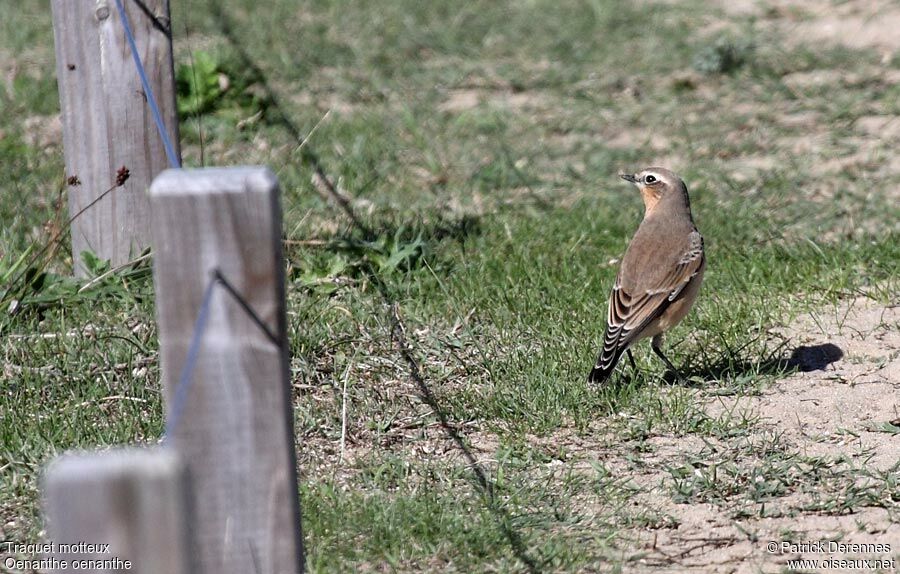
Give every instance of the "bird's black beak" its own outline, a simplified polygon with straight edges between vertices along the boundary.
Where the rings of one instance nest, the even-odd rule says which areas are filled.
[[[626,174],[622,173],[624,174],[619,174],[620,177],[625,180],[632,183],[637,183],[637,179],[635,175],[631,174]]]

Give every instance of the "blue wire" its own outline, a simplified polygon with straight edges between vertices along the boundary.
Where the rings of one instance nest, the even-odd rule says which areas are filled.
[[[169,163],[171,168],[180,168],[181,164],[167,133],[162,118],[139,55],[129,22],[123,6],[121,0],[115,0],[136,67],[149,105],[159,133],[162,140]]]
[[[172,403],[171,415],[167,418],[165,436],[163,440],[164,445],[169,443],[179,422],[188,397],[188,392],[193,380],[193,373],[201,346],[202,337],[204,333],[208,317],[213,291],[219,280],[214,277],[208,283],[204,293],[202,302],[195,322],[194,329],[186,358],[178,383]]]
[[[193,374],[200,351],[203,335],[206,329],[213,292],[217,284],[221,284],[242,309],[264,333],[276,347],[281,347],[280,339],[274,335],[238,292],[226,279],[220,270],[216,268],[212,272],[201,301],[184,364],[182,368],[172,401],[171,413],[167,419],[163,444],[169,444],[179,423],[188,398],[188,394],[193,381]]]

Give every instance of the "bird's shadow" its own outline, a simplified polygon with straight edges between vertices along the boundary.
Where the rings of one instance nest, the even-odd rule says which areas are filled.
[[[700,364],[689,363],[680,369],[681,378],[670,370],[663,375],[663,380],[670,384],[692,387],[697,387],[729,379],[737,379],[758,375],[770,375],[781,376],[796,372],[807,372],[823,370],[844,357],[844,351],[832,342],[812,345],[800,345],[788,350],[781,347],[769,356],[758,360],[738,358],[726,355],[721,355],[711,362]]]

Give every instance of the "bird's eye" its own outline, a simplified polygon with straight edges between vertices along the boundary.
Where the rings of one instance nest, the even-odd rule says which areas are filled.
[[[653,175],[646,175],[644,179],[645,184],[652,184],[658,182],[657,178]]]

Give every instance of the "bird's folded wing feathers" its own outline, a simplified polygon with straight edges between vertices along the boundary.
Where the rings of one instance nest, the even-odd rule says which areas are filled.
[[[629,292],[622,286],[621,273],[617,278],[611,294],[608,315],[607,328],[604,338],[603,347],[597,362],[597,368],[606,368],[605,364],[616,360],[618,356],[643,330],[646,326],[661,315],[698,273],[702,267],[704,257],[702,237],[696,231],[691,234],[689,248],[677,262],[654,284],[638,292]]]

